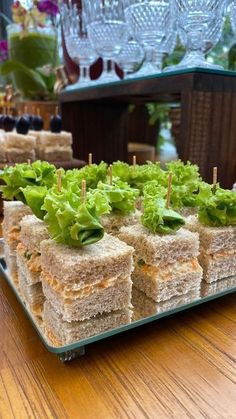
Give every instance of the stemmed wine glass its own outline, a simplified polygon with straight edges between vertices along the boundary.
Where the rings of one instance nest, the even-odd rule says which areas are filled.
[[[212,22],[207,28],[204,35],[203,48],[203,50],[204,54],[208,54],[220,40],[222,35],[223,30],[225,21],[225,17],[224,16],[220,16],[220,17],[216,16],[214,20]],[[187,41],[186,34],[183,30],[179,29],[179,35],[181,43],[186,47]]]
[[[69,3],[69,6],[63,3],[60,8],[61,21],[66,47],[69,55],[74,62],[79,65],[80,69],[80,74],[79,81],[72,85],[67,87],[67,89],[86,86],[95,83],[91,80],[89,70],[91,65],[98,59],[98,55],[92,46],[89,39],[87,35],[85,17],[83,11],[79,12],[76,5]]]
[[[181,30],[185,32],[187,41],[186,42],[186,53],[182,61],[177,65],[165,68],[165,71],[172,71],[189,68],[200,67],[214,69],[222,69],[222,67],[218,65],[212,64],[206,61],[204,53],[204,46],[206,38],[206,34],[209,27],[212,26],[215,19],[222,19],[224,13],[225,3],[226,0],[175,0],[175,9],[176,11],[178,24]]]
[[[175,48],[177,39],[177,35],[176,24],[175,20],[172,20],[170,23],[167,33],[167,34],[158,49],[156,49],[154,56],[154,62],[158,70],[158,71],[162,71],[164,57],[169,55],[172,54]]]
[[[124,2],[126,19],[133,36],[140,45],[142,45],[145,51],[145,61],[143,67],[138,71],[139,76],[144,76],[158,73],[159,72],[154,62],[154,58],[155,52],[160,46],[165,37],[169,21],[171,18],[171,7],[172,0],[123,0]]]
[[[83,5],[88,23],[87,25],[88,35],[92,45],[99,55],[103,58],[104,64],[104,70],[100,78],[95,82],[111,82],[120,80],[115,71],[113,65],[109,67],[109,61],[116,61],[116,57],[120,52],[127,41],[128,35],[127,25],[125,21],[124,10],[122,0],[83,0]]]
[[[137,71],[138,69],[141,65],[143,61],[145,56],[144,51],[140,45],[134,40],[131,37],[122,49],[116,59],[116,62],[118,65],[123,71],[124,75],[124,79],[129,79],[138,77],[139,71]]]

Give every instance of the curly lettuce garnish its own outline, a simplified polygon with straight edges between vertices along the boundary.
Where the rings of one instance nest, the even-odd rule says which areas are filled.
[[[201,182],[191,182],[181,185],[172,185],[171,192],[171,206],[176,210],[181,209],[185,207],[196,207],[207,200],[212,194],[211,185],[201,181]],[[156,181],[150,181],[145,184],[143,192],[145,197],[149,197],[154,199],[160,197],[166,200],[167,192],[167,187],[162,186]]]
[[[25,203],[29,206],[36,217],[42,220],[46,214],[46,212],[42,209],[43,203],[44,205],[44,200],[48,192],[48,189],[44,186],[28,186],[25,188],[20,188],[22,192],[24,197]]]
[[[172,181],[172,185],[181,185],[185,184],[198,182],[202,180],[200,176],[199,170],[198,166],[188,161],[187,162],[186,164],[180,160],[176,160],[178,161],[172,161],[166,164],[167,172],[171,172],[173,175]]]
[[[48,228],[50,236],[58,243],[63,243],[75,247],[80,247],[92,244],[102,239],[104,233],[104,229],[99,220],[96,208],[89,203],[89,200],[83,203],[78,195],[69,190],[64,189],[60,192],[54,187],[49,191],[44,200],[42,210],[46,211],[46,215],[44,218]]]
[[[26,203],[25,197],[22,191],[22,188],[26,188],[28,186],[42,186],[48,188],[52,187],[56,182],[56,170],[55,166],[44,161],[36,161],[31,164],[24,163],[6,167],[2,170],[0,170],[0,178],[6,183],[0,187],[0,190],[3,194],[3,198],[9,200],[16,199]]]
[[[185,223],[184,218],[179,214],[170,208],[166,208],[166,202],[163,198],[159,198],[155,199],[146,198],[144,201],[144,210],[141,219],[142,224],[149,229],[152,233],[167,234],[172,234],[179,230]]]
[[[201,223],[205,225],[218,227],[225,226],[236,225],[236,194],[232,191],[219,188],[215,190],[215,193],[212,193],[211,197],[201,204],[199,208],[198,214],[198,218]]]
[[[63,186],[66,187],[69,185],[75,189],[80,185],[81,185],[82,180],[86,180],[87,189],[88,188],[94,189],[96,188],[99,181],[105,182],[106,181],[107,173],[107,164],[103,162],[102,161],[99,165],[95,164],[88,165],[78,170],[79,169],[68,170],[63,178]]]
[[[123,181],[129,183],[129,185],[140,190],[142,192],[145,183],[152,180],[156,180],[160,183],[164,182],[167,175],[161,168],[159,162],[155,163],[147,163],[149,164],[131,166],[125,163],[118,161],[113,164],[113,175],[119,178]]]
[[[97,190],[103,192],[107,196],[110,206],[113,211],[118,211],[125,215],[135,211],[135,206],[136,200],[139,195],[139,191],[136,189],[130,187],[127,183],[122,181],[118,179],[113,179],[112,185],[105,183],[99,182],[97,186]]]

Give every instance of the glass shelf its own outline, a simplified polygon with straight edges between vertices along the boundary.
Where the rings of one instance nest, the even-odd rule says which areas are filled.
[[[69,90],[63,90],[60,95],[62,97],[77,92],[97,89],[101,90],[105,87],[120,86],[127,84],[134,83],[147,80],[156,79],[164,79],[175,76],[197,74],[207,74],[223,76],[232,77],[236,77],[236,71],[226,70],[216,70],[212,69],[200,68],[196,67],[191,69],[185,69],[173,71],[159,73],[148,76],[133,78],[132,79],[120,80],[114,82],[108,83],[96,83],[96,79],[91,86],[84,86],[78,87],[77,84],[75,88],[71,85]]]
[[[41,322],[36,319],[27,307],[17,287],[10,277],[8,273],[3,257],[0,261],[0,270],[1,276],[5,279],[12,289],[44,344],[49,351],[58,355],[63,362],[69,361],[79,356],[84,354],[86,346],[92,343],[126,331],[182,311],[218,298],[236,291],[236,277],[232,277],[221,280],[211,284],[203,283],[198,297],[195,292],[192,296],[191,292],[160,303],[156,303],[145,295],[144,293],[136,289],[133,290],[132,303],[133,306],[128,315],[121,315],[120,311],[98,316],[83,322],[73,322],[72,328],[78,337],[81,333],[81,339],[64,345],[56,346],[45,336],[43,327]],[[108,326],[113,324],[112,329]]]

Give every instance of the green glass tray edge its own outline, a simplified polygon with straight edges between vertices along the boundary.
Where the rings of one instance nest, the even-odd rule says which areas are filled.
[[[72,351],[86,346],[90,344],[107,338],[124,332],[152,322],[160,319],[174,314],[200,305],[205,303],[219,298],[232,293],[236,292],[236,286],[233,287],[215,294],[205,297],[199,299],[194,301],[158,314],[153,315],[116,328],[102,333],[98,335],[91,336],[87,338],[71,344],[59,347],[55,347],[49,344],[42,332],[40,328],[35,321],[34,318],[23,302],[16,288],[3,267],[1,259],[0,262],[0,272],[10,287],[13,291],[17,299],[21,305],[32,324],[48,351],[57,354],[61,354],[68,351]]]

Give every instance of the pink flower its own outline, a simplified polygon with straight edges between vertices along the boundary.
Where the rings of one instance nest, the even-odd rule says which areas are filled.
[[[55,16],[58,14],[59,10],[57,2],[57,0],[40,0],[38,4],[37,5],[38,10],[43,13],[45,13],[51,16]]]
[[[6,40],[0,40],[0,63],[6,61],[8,58],[8,44]]]

